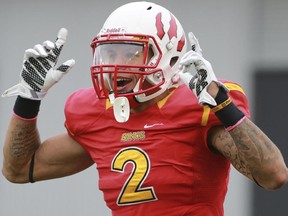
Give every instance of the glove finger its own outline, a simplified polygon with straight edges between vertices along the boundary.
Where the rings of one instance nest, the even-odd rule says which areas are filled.
[[[198,40],[192,32],[189,32],[188,35],[188,39],[190,43],[191,47],[192,50],[196,52],[202,56],[202,50],[201,48]]]
[[[210,74],[215,76],[210,62],[205,59],[203,57],[194,63],[195,65],[195,67],[197,71],[202,70],[204,70],[212,72],[213,72],[213,73]]]
[[[53,71],[51,75],[53,80],[57,81],[58,82],[64,75],[70,71],[70,69],[72,69],[75,64],[75,60],[73,59],[71,59],[65,62],[57,68],[57,69]]]
[[[33,49],[39,53],[39,56],[43,57],[47,57],[48,55],[47,51],[42,45],[38,44],[36,45],[35,45]]]
[[[73,68],[75,64],[75,60],[73,59],[69,59],[71,60],[68,60],[58,67],[57,70],[61,71],[62,73],[66,73],[71,69]]]
[[[58,33],[57,40],[56,38],[55,44],[57,48],[61,47],[66,41],[66,40],[68,33],[67,29],[65,28],[61,28]]]
[[[183,83],[190,87],[189,84],[193,77],[193,75],[189,73],[185,73],[181,72],[179,74],[180,79],[184,82]]]
[[[38,52],[35,50],[31,48],[30,48],[26,50],[25,49],[24,56],[24,61],[31,57],[36,58],[40,56],[39,52]]]
[[[193,64],[191,63],[196,63],[197,61],[202,60],[201,54],[200,56],[198,53],[197,53],[191,50],[192,51],[187,52],[182,58],[179,64],[183,67],[183,66],[187,66]]]
[[[42,44],[47,53],[50,53],[51,50],[55,48],[55,44],[52,42],[48,40],[46,41],[44,41],[43,44]]]

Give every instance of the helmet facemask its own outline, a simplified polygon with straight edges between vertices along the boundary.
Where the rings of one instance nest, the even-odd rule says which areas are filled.
[[[127,97],[142,95],[148,96],[158,91],[165,81],[162,69],[157,68],[158,62],[162,55],[161,51],[157,47],[153,41],[154,39],[143,35],[113,34],[108,35],[103,35],[100,37],[94,39],[91,45],[94,53],[93,65],[91,68],[91,73],[94,86],[99,98],[110,98],[112,93],[115,98],[122,96]]]

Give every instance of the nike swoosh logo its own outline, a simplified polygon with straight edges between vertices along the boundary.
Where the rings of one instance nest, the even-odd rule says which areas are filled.
[[[156,123],[154,124],[150,124],[152,125],[145,124],[144,127],[145,129],[150,128],[157,126],[165,125],[162,123]]]

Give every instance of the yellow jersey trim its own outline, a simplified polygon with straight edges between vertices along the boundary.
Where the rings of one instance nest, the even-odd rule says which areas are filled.
[[[172,95],[175,91],[177,89],[174,90],[164,98],[161,100],[157,102],[157,104],[160,110],[164,105],[165,105],[167,101]]]
[[[211,109],[210,108],[208,105],[204,105],[203,108],[203,112],[202,116],[201,123],[202,126],[206,126],[207,124],[210,112]]]
[[[237,85],[239,84],[231,83],[224,83],[225,86],[230,90],[236,90],[240,92],[245,95],[246,95],[244,91],[241,86]]]
[[[112,107],[112,105],[109,100],[110,99],[106,99],[106,110],[107,110]]]

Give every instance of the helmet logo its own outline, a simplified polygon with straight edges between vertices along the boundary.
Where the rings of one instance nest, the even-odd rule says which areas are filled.
[[[119,27],[120,28],[105,28],[101,30],[101,33],[104,34],[119,33],[124,32],[124,29]]]
[[[162,40],[166,33],[165,33],[164,29],[164,25],[162,21],[162,14],[163,13],[159,12],[156,17],[156,24],[157,32],[157,36]],[[167,33],[170,41],[173,37],[176,37],[177,39],[177,25],[175,17],[170,13],[170,17],[171,17],[169,24],[169,29]],[[181,52],[185,44],[185,38],[183,32],[181,38],[178,42],[177,49],[177,51]]]

